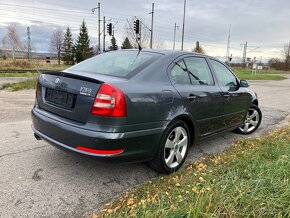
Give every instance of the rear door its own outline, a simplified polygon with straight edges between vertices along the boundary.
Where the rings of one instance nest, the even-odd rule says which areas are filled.
[[[245,118],[246,113],[247,113],[250,102],[250,98],[249,94],[239,87],[237,78],[230,70],[229,68],[222,63],[214,59],[210,59],[210,62],[216,77],[219,85],[221,89],[221,93],[224,99],[224,108],[223,112],[224,116],[224,123],[225,127],[235,126],[243,122]]]
[[[182,97],[184,101],[190,109],[193,116],[196,121],[198,129],[198,133],[199,137],[205,136],[215,132],[223,128],[222,116],[223,108],[223,98],[220,92],[219,87],[215,83],[210,69],[208,65],[207,61],[204,57],[194,56],[186,56],[174,62],[172,67],[170,71],[171,78],[173,82],[175,87]]]

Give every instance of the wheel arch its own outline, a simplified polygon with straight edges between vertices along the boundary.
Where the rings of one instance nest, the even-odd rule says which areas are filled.
[[[170,123],[177,121],[175,120],[180,120],[186,123],[189,129],[190,133],[190,146],[192,146],[195,141],[197,137],[196,132],[196,126],[193,121],[191,117],[190,116],[186,114],[181,114],[183,115],[179,115],[174,118]]]
[[[252,102],[253,105],[260,106],[258,104],[258,100],[256,99],[255,98]]]

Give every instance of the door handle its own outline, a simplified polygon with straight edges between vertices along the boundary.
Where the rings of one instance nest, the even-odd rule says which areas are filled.
[[[223,93],[225,94],[223,95],[227,101],[230,97],[230,95],[227,91],[227,93]]]
[[[190,94],[187,98],[189,101],[194,102],[196,100],[196,96],[192,94]]]

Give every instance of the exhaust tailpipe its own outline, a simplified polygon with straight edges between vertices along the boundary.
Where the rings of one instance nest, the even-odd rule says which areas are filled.
[[[34,138],[35,136],[36,140],[42,140],[41,137],[34,133]]]

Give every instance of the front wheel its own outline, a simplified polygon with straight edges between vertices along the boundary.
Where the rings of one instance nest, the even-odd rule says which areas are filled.
[[[181,167],[185,160],[187,155],[190,144],[190,134],[189,129],[186,123],[180,120],[176,120],[172,125],[171,123],[164,133],[158,153],[155,156],[153,160],[149,162],[149,166],[155,170],[161,173],[171,173],[177,171]]]
[[[261,111],[258,106],[254,105],[252,105],[249,109],[248,114],[247,112],[246,118],[243,125],[242,125],[235,130],[236,133],[247,135],[252,133],[255,132],[260,125],[262,119],[262,115]]]

